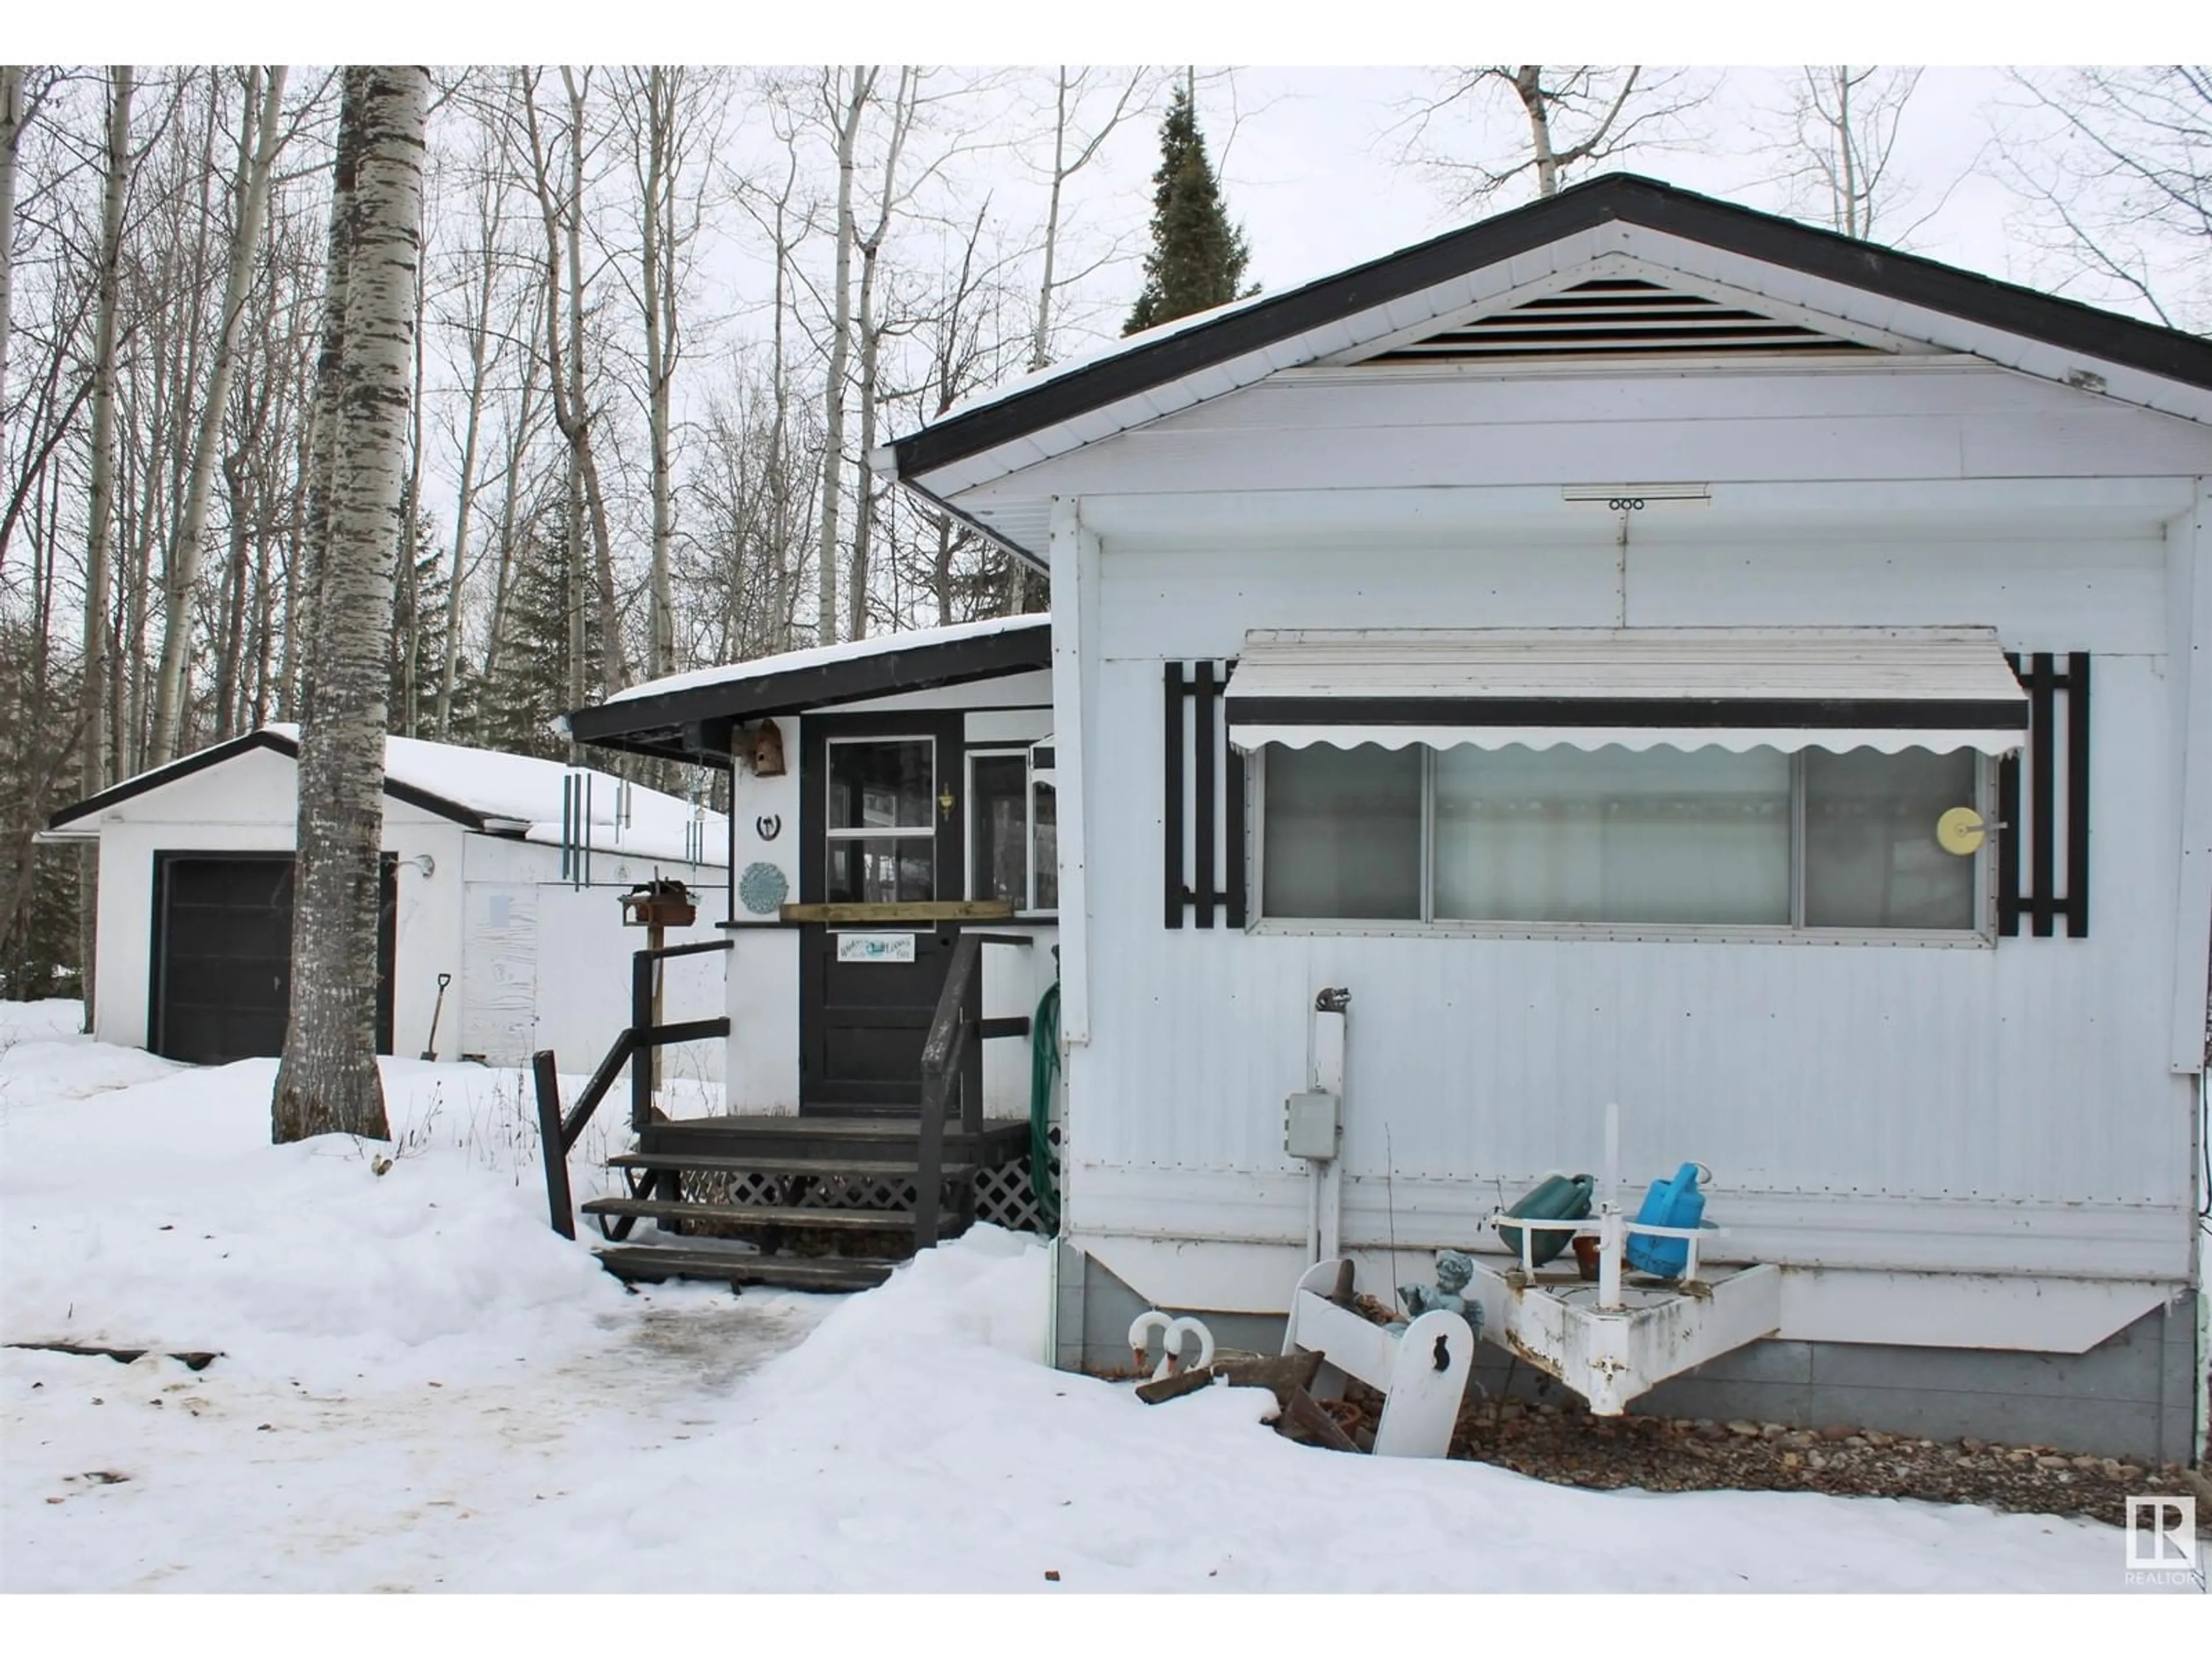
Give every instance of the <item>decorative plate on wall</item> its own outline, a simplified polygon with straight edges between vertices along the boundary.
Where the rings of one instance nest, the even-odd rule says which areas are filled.
[[[788,896],[788,881],[780,867],[772,863],[759,860],[744,867],[738,883],[738,897],[745,910],[753,915],[775,915]]]

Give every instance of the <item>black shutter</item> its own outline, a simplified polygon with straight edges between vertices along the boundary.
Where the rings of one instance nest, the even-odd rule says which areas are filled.
[[[1245,758],[1227,744],[1222,695],[1235,665],[1233,659],[1218,664],[1209,659],[1189,665],[1170,661],[1164,665],[1164,924],[1171,929],[1183,927],[1187,909],[1198,927],[1212,928],[1218,909],[1230,927],[1243,928],[1247,920]]]
[[[2062,670],[2053,653],[2014,653],[2008,659],[2030,698],[2030,726],[2025,753],[2006,756],[2000,763],[1998,792],[1999,933],[2006,937],[2020,936],[2024,918],[2034,937],[2052,937],[2062,917],[2068,938],[2086,938],[2088,930],[2090,756],[2090,659],[2087,653],[2068,653]],[[2063,886],[2058,890],[2063,852]]]

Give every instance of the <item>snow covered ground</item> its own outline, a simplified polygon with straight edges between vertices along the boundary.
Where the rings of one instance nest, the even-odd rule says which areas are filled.
[[[1594,1493],[1551,1486],[1485,1466],[1358,1459],[1293,1446],[1261,1425],[1264,1393],[1222,1389],[1148,1408],[1121,1388],[1045,1367],[1046,1252],[1033,1242],[986,1228],[927,1255],[877,1291],[846,1299],[680,1287],[631,1296],[548,1227],[521,1077],[471,1066],[386,1062],[394,1146],[265,1144],[271,1061],[197,1071],[70,1036],[75,1018],[10,1011],[0,1030],[0,1340],[153,1347],[137,1362],[0,1349],[0,1590],[2120,1590],[2119,1534],[2082,1522],[1808,1495]],[[197,1373],[161,1351],[221,1351]]]

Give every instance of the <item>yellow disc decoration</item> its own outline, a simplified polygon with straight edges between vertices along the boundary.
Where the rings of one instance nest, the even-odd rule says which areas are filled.
[[[1937,843],[1948,853],[1962,856],[1972,854],[1981,848],[1986,838],[1985,823],[1981,815],[1970,806],[1957,806],[1946,811],[1938,818],[1936,831]]]

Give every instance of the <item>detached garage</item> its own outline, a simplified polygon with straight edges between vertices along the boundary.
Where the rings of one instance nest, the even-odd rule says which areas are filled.
[[[668,943],[711,938],[726,885],[726,821],[719,814],[599,772],[537,759],[396,737],[386,739],[377,1022],[380,1052],[520,1066],[539,1047],[555,1047],[565,1065],[589,1066],[627,1021],[629,955],[644,934],[622,925],[620,895],[655,877],[679,880],[701,896],[699,927],[672,932]],[[296,795],[297,729],[270,725],[129,780],[53,815],[43,840],[98,842],[100,872],[93,1025],[99,1038],[202,1065],[278,1054],[288,1020]],[[672,963],[665,994],[670,1018],[712,1018],[723,1001],[715,958]],[[719,1080],[720,1050],[695,1044],[680,1062],[705,1080]]]

